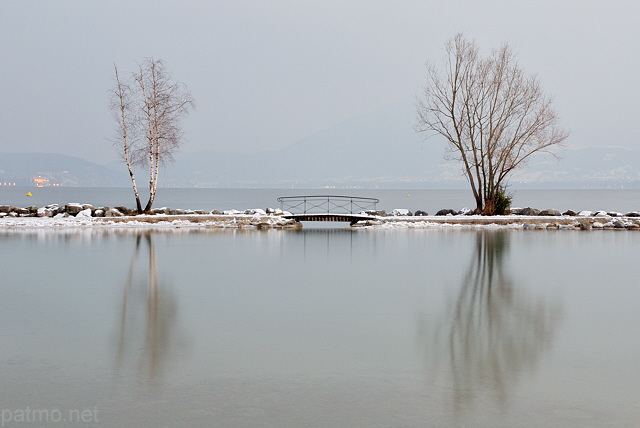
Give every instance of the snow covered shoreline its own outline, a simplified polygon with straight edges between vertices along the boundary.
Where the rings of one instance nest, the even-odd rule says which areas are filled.
[[[232,229],[298,229],[303,226],[300,222],[285,217],[290,214],[279,209],[251,209],[242,211],[232,210],[223,213],[163,208],[154,209],[154,215],[137,215],[126,207],[95,207],[85,204],[71,203],[63,206],[55,204],[40,208],[36,207],[22,208],[4,205],[0,205],[0,230],[80,228],[141,228],[168,229],[182,227]],[[468,208],[460,211],[443,210],[430,217],[426,212],[418,211],[414,216],[406,209],[396,209],[389,215],[383,211],[367,212],[374,219],[358,221],[352,228],[380,230],[392,229],[477,228],[496,228],[550,230],[590,230],[595,229],[640,230],[640,212],[623,213],[600,211],[595,212],[587,211],[560,213],[554,210],[541,211],[530,208],[513,208],[514,214],[499,216],[488,216],[470,215]],[[343,227],[344,223],[335,223],[336,227]]]
[[[0,230],[95,228],[129,228],[159,229],[186,228],[251,229],[298,229],[303,226],[294,220],[286,219],[282,215],[264,214],[238,214],[141,215],[117,217],[6,217],[0,218]],[[373,220],[361,221],[351,226],[356,229],[386,230],[399,229],[467,229],[496,228],[534,230],[640,230],[640,217],[586,216],[564,216],[558,217],[513,215],[499,216],[477,216],[459,215],[455,216],[395,216],[377,217]],[[344,223],[335,223],[337,227],[349,227]]]
[[[242,215],[213,215],[189,214],[176,216],[156,215],[145,215],[109,218],[83,217],[13,217],[0,219],[0,230],[11,229],[49,228],[53,229],[76,228],[155,228],[196,227],[262,229],[289,229],[301,227],[300,223],[278,216]]]
[[[458,216],[409,218],[385,218],[380,221],[373,221],[371,227],[378,229],[393,229],[456,228],[463,229],[498,228],[532,230],[640,230],[640,219],[633,217],[622,217],[599,216],[595,217],[569,216],[556,217],[540,216],[520,216],[516,215],[494,216],[477,216]]]

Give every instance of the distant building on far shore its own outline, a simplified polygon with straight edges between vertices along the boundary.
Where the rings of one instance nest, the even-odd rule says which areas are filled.
[[[32,178],[32,180],[36,187],[57,187],[61,185],[58,183],[52,182],[47,178],[41,176],[37,176]]]

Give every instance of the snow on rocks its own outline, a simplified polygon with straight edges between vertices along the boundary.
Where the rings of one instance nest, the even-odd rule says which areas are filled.
[[[285,218],[292,214],[281,209],[259,208],[243,210],[211,211],[183,209],[158,208],[148,215],[136,215],[136,211],[123,206],[113,207],[95,207],[74,202],[64,205],[53,204],[42,207],[19,207],[0,205],[0,229],[31,227],[39,228],[86,227],[156,227],[161,228],[190,227],[258,229],[283,228],[300,228],[301,223]],[[474,215],[472,210],[465,208],[458,211],[451,209],[439,210],[435,216],[430,216],[424,211],[417,209],[413,215],[409,209],[395,209],[388,214],[384,210],[363,212],[376,218],[360,221],[353,226],[361,228],[386,229],[465,228],[508,228],[530,230],[640,230],[640,212],[621,213],[612,211],[567,211],[561,215],[556,209],[540,210],[528,207],[524,208],[513,208],[510,215],[498,216],[486,216]]]
[[[148,216],[94,217],[90,217],[86,209],[75,216],[67,216],[60,214],[53,217],[7,217],[0,219],[0,230],[7,229],[38,228],[53,228],[57,229],[64,228],[158,228],[176,227],[225,228],[272,229],[297,228],[301,227],[301,223],[279,216],[242,215],[238,216],[213,215],[173,216]]]
[[[124,215],[122,212],[115,208],[110,208],[104,212],[104,217],[120,217]]]
[[[539,215],[541,211],[537,209],[529,207],[525,207],[527,208],[517,209],[515,208],[510,210],[513,215],[535,216]]]
[[[394,209],[391,214],[393,216],[412,216],[412,213],[407,209]]]
[[[561,216],[561,214],[558,210],[552,209],[547,209],[540,211],[539,215],[542,216]]]
[[[436,216],[449,216],[458,215],[458,211],[456,211],[452,209],[440,209],[436,214]]]
[[[90,208],[89,208],[81,211],[76,214],[76,218],[91,217],[92,217],[92,213]]]
[[[268,208],[267,210],[258,208],[244,211],[230,210],[221,215],[218,210],[211,211],[184,209],[172,209],[165,207],[154,209],[152,215],[137,215],[136,211],[123,206],[113,207],[95,207],[91,205],[74,202],[63,205],[53,204],[42,207],[31,207],[25,208],[6,205],[0,205],[0,228],[42,228],[85,227],[182,227],[249,228],[263,229],[276,228],[299,228],[302,224],[284,217],[289,213],[279,209]]]
[[[83,205],[76,203],[70,203],[65,206],[65,211],[67,214],[75,216],[76,215],[83,210]]]
[[[249,210],[245,210],[244,214],[249,214],[263,216],[267,215],[264,209],[249,209]]]

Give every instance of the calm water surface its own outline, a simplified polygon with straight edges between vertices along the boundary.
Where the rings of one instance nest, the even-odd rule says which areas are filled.
[[[58,426],[377,427],[637,427],[640,422],[640,342],[638,338],[640,292],[637,263],[640,233],[608,231],[566,231],[364,230],[304,228],[300,231],[229,231],[183,228],[155,231],[111,229],[0,231],[1,305],[0,401],[6,426],[41,426],[7,421],[23,409],[56,410],[65,418],[74,410],[94,412],[97,420],[69,421]]]

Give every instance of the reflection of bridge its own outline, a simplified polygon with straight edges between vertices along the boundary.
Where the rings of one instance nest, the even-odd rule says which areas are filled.
[[[379,200],[375,198],[329,195],[315,195],[311,196],[297,196],[281,197],[277,199],[281,204],[281,210],[292,213],[283,217],[299,221],[322,221],[349,222],[352,224],[362,220],[372,220],[376,216],[367,214],[359,214],[364,211],[376,211]]]

